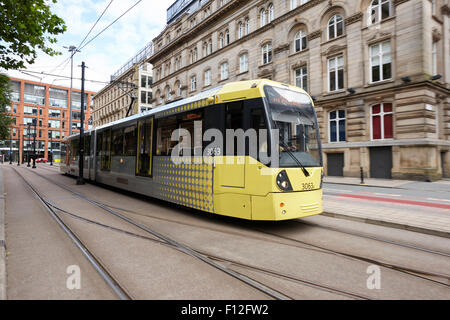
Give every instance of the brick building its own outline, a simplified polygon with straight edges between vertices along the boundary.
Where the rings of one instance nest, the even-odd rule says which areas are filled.
[[[20,161],[27,161],[27,156],[32,157],[33,146],[34,126],[33,121],[36,121],[36,157],[50,159],[53,150],[53,160],[58,163],[60,159],[61,142],[62,138],[69,135],[69,120],[70,88],[11,77],[12,98],[11,103],[8,111],[12,114],[14,120],[11,127],[11,140],[0,141],[0,150],[5,159],[9,159],[9,153],[11,148],[13,161],[17,162],[18,150],[20,155]],[[78,133],[81,126],[81,90],[72,89],[72,134]],[[94,92],[85,91],[85,97],[84,101],[85,109],[85,129],[88,129],[88,125],[91,114],[91,103]],[[28,130],[28,124],[31,124],[29,132]],[[12,148],[9,147],[12,140]]]
[[[329,175],[359,176],[361,167],[368,177],[431,180],[450,175],[450,0],[254,0],[228,1],[222,0],[196,1],[178,0],[168,10],[167,25],[160,35],[153,40],[155,52],[147,61],[153,64],[154,74],[153,92],[156,106],[181,97],[187,97],[225,82],[263,78],[297,85],[307,90],[314,98],[319,119],[323,145],[325,173]]]

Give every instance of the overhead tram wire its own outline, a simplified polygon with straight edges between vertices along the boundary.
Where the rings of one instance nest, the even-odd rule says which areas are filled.
[[[52,69],[48,72],[48,75],[61,68],[61,71],[63,71],[69,62],[70,60],[76,52],[79,52],[80,48],[89,35],[107,10],[114,0],[111,0],[109,3],[98,18],[94,24],[84,38],[80,43],[74,52],[71,53],[69,57],[64,60],[58,65]],[[45,75],[47,74],[43,73],[41,73]],[[46,78],[44,76],[42,79]],[[62,68],[60,67],[63,66]]]
[[[97,20],[91,28],[84,38],[78,46],[76,50],[81,50],[81,46],[82,46],[84,42],[95,27],[106,11],[107,10],[114,0],[111,0],[109,3],[98,18]]]
[[[16,71],[32,76],[33,75],[27,73],[31,73],[38,74],[49,76],[52,76],[57,78],[66,79],[70,79],[70,76],[66,76],[54,74],[47,73],[43,72],[32,71],[20,69]],[[93,80],[85,79],[85,81],[104,84],[108,84],[110,83],[105,81]],[[81,78],[72,78],[75,80],[81,80]]]
[[[143,0],[138,0],[134,5],[129,8],[117,18],[111,23],[107,26],[101,31],[98,33],[86,43],[80,48],[78,49],[80,50],[82,49],[94,40],[99,36],[111,26],[127,13],[132,9]]]

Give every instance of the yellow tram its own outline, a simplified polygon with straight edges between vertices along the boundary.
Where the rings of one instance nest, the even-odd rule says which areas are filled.
[[[84,178],[207,212],[250,220],[283,220],[299,218],[322,213],[322,188],[323,172],[320,134],[313,102],[309,95],[300,88],[264,79],[230,83],[202,92],[192,97],[172,102],[152,110],[107,124],[86,132],[84,136]],[[61,171],[68,174],[78,175],[79,151],[79,135],[73,135],[63,140]]]

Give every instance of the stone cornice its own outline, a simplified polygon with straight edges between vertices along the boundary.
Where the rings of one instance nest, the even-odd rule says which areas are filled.
[[[363,16],[363,13],[361,12],[359,12],[345,19],[345,25],[347,26],[362,20]]]
[[[316,31],[309,33],[307,36],[308,41],[310,41],[317,38],[321,37],[322,31],[323,30],[316,30]]]
[[[277,54],[286,50],[288,50],[290,45],[288,44],[282,44],[284,45],[279,45],[278,47],[274,49],[274,53]]]
[[[186,41],[196,36],[200,32],[204,29],[209,27],[212,23],[219,20],[223,15],[236,8],[245,4],[251,0],[241,0],[239,1],[231,1],[226,5],[220,9],[198,24],[194,27],[187,30],[178,38],[174,40],[170,43],[157,52],[147,60],[150,63],[154,64],[153,61],[161,56],[164,56],[167,51],[171,52],[181,44]],[[159,39],[158,40],[154,39],[154,42],[157,43]],[[163,33],[158,37],[162,37]]]
[[[401,4],[410,1],[408,0],[395,0],[394,2],[394,6],[397,6]]]

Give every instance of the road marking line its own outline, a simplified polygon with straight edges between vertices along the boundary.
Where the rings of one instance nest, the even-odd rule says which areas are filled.
[[[407,200],[393,199],[389,198],[373,197],[360,195],[342,194],[341,197],[354,198],[368,200],[375,201],[388,202],[404,204],[416,205],[420,206],[433,207],[444,209],[450,209],[450,205],[437,203],[433,203],[417,201]]]

